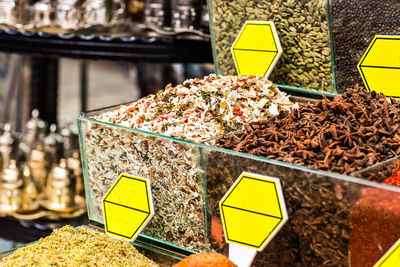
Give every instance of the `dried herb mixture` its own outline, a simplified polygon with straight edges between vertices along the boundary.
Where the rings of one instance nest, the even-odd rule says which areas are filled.
[[[197,78],[184,81],[183,83],[174,87],[169,85],[155,95],[150,95],[132,103],[119,107],[112,111],[99,115],[96,119],[124,126],[148,131],[178,138],[200,142],[229,132],[243,129],[243,125],[261,118],[278,115],[280,110],[288,110],[294,106],[286,95],[278,90],[271,81],[262,76],[230,76],[218,77],[213,74],[202,79]]]
[[[0,266],[159,266],[141,254],[127,241],[123,241],[95,231],[82,228],[75,229],[71,226],[66,226],[62,228],[54,231],[51,235],[25,247],[17,249],[14,253],[0,261]]]

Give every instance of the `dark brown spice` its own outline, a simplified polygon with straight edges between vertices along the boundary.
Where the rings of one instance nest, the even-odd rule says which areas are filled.
[[[227,255],[229,246],[221,240],[221,223],[218,202],[241,173],[245,171],[268,175],[281,178],[282,185],[289,217],[290,219],[264,251],[258,254],[253,265],[256,266],[347,266],[348,245],[351,226],[349,214],[352,195],[346,182],[307,172],[242,157],[236,157],[219,151],[210,151],[207,163],[207,189],[211,215],[213,221],[211,225],[212,229],[211,245],[214,249]]]
[[[348,175],[400,154],[400,102],[391,99],[391,105],[384,95],[365,91],[361,87],[357,86],[341,96],[336,96],[333,101],[326,99],[318,101],[314,104],[301,104],[299,108],[291,113],[282,113],[277,117],[250,124],[243,133],[225,136],[217,141],[217,145],[221,147],[294,164]],[[281,178],[290,220],[269,245],[267,249],[258,255],[255,262],[255,266],[348,266],[349,260],[350,237],[352,226],[351,210],[359,196],[359,187],[349,187],[348,183],[330,178],[250,159],[237,158],[217,152],[212,152],[208,160],[207,185],[212,215],[219,218],[218,202],[229,187],[242,171],[262,173]],[[372,175],[361,176],[370,180],[381,182],[380,176]],[[216,248],[220,245],[216,242],[211,244]],[[226,250],[227,246],[223,245],[222,251]]]
[[[361,82],[361,77],[357,69],[357,65],[373,39],[375,35],[396,35],[400,34],[400,26],[399,22],[400,18],[399,12],[400,8],[400,0],[387,0],[383,1],[369,0],[331,0],[332,26],[334,42],[336,72],[338,91],[340,92],[349,87]]]
[[[252,123],[246,128],[246,132],[221,138],[217,143],[218,146],[238,151],[317,169],[325,170],[345,174],[349,174],[396,156],[400,154],[400,102],[391,98],[392,104],[388,103],[384,95],[366,91],[357,86],[353,89],[349,89],[343,96],[336,96],[332,102],[326,99],[318,101],[314,104],[300,104],[299,109],[295,109],[291,113],[283,112],[277,117],[258,122]]]

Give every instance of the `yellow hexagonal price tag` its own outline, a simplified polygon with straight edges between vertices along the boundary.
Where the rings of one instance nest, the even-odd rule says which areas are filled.
[[[400,85],[399,87],[400,79],[400,36],[376,36],[363,56],[357,67],[361,75],[365,85],[369,90],[373,90],[379,93],[383,93],[387,96],[390,96],[400,98]]]
[[[235,41],[231,49],[238,74],[249,75],[263,75],[268,77],[276,64],[282,53],[282,48],[273,22],[265,21],[246,21]]]
[[[374,266],[375,267],[396,267],[400,266],[400,238],[384,255]]]
[[[259,251],[263,250],[288,220],[287,212],[284,197],[279,179],[261,175],[243,172],[221,200],[219,204],[223,225],[226,242],[230,243],[230,250],[229,254],[231,259],[240,266],[247,266],[247,264],[240,264],[246,261],[247,254],[251,264],[251,262],[257,250]],[[235,252],[231,253],[232,248]]]
[[[150,180],[145,178],[133,176],[126,174],[121,174],[107,193],[103,199],[103,211],[106,233],[111,235],[130,240],[131,241],[135,239],[151,219],[154,214],[154,210],[150,184]]]

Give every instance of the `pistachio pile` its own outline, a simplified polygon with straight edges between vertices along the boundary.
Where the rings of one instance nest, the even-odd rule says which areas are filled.
[[[322,91],[335,92],[332,82],[331,55],[327,9],[327,0],[298,1],[294,0],[262,0],[258,1],[254,0],[220,0],[212,1],[213,21],[213,29],[215,36],[215,47],[217,54],[217,71],[222,75],[235,74],[236,70],[231,52],[231,47],[246,20],[274,21],[281,43],[284,52],[270,77],[275,83]]]

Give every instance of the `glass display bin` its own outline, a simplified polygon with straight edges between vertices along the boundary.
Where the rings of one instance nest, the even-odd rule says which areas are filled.
[[[392,191],[382,191],[377,188],[371,188],[363,190],[360,196],[352,209],[351,215],[352,227],[350,238],[350,245],[351,256],[350,258],[351,266],[372,266],[381,258],[383,253],[389,249],[400,237],[400,198],[398,194]],[[361,171],[352,175],[366,179],[373,179],[388,184],[400,186],[400,158],[397,157],[378,164]],[[374,242],[369,241],[373,238]]]
[[[101,199],[121,173],[125,173],[150,178],[154,202],[155,214],[153,218],[136,241],[167,254],[184,256],[193,253],[205,251],[217,251],[227,255],[228,247],[224,240],[219,210],[218,202],[243,171],[280,178],[289,216],[288,222],[264,251],[258,254],[255,261],[255,266],[280,266],[290,264],[296,266],[348,266],[350,261],[354,215],[367,191],[374,191],[378,199],[387,195],[400,199],[400,188],[373,182],[363,179],[312,169],[242,153],[222,149],[205,144],[200,144],[95,120],[93,117],[114,108],[112,107],[82,114],[78,118],[80,141],[90,223],[104,228]],[[357,230],[365,233],[365,242],[379,246],[374,237],[381,234],[382,227],[369,227],[364,231],[362,227]],[[368,216],[378,217],[382,215],[379,210],[369,210]],[[394,217],[385,217],[387,224],[395,224],[398,218]],[[382,256],[386,251],[380,250],[376,253]]]
[[[357,65],[373,39],[375,35],[400,35],[399,17],[400,2],[396,0],[379,1],[367,0],[362,2],[355,0],[306,0],[302,1],[288,0],[232,0],[208,0],[214,61],[217,74],[221,75],[236,74],[236,70],[231,52],[231,48],[241,28],[247,20],[264,21],[273,21],[282,45],[283,53],[270,77],[281,88],[296,91],[312,90],[335,93],[343,93],[347,88],[354,87],[357,83],[362,84],[362,79],[357,69]]]
[[[269,78],[281,88],[296,90],[302,88],[326,92],[336,93],[335,79],[333,69],[333,55],[331,45],[329,15],[329,0],[314,0],[304,1],[286,0],[282,1],[270,0],[252,1],[242,0],[208,0],[210,19],[210,29],[212,36],[212,41],[214,61],[217,74],[222,75],[237,74],[231,51],[232,46],[245,21],[273,21],[275,25],[282,47],[283,53]]]
[[[336,76],[338,92],[342,92],[346,89],[353,86],[358,83],[362,84],[362,80],[357,69],[357,65],[373,39],[375,35],[400,35],[399,15],[400,3],[398,0],[387,0],[383,1],[365,0],[361,2],[356,0],[330,0],[331,4],[331,12],[332,34],[334,42]]]

